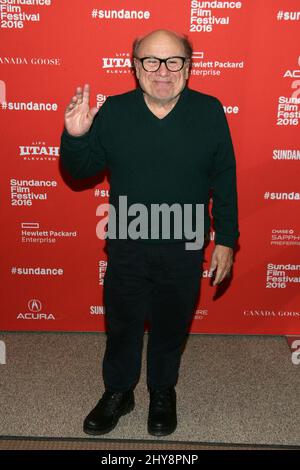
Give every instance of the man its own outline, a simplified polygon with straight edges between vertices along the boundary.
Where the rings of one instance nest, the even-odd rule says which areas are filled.
[[[89,109],[89,86],[78,87],[65,113],[65,126],[61,143],[61,157],[64,167],[76,178],[90,177],[106,167],[110,170],[110,204],[117,207],[119,197],[126,194],[129,204],[143,203],[147,208],[154,204],[191,204],[194,211],[196,204],[204,205],[204,230],[206,237],[211,223],[207,209],[212,189],[213,206],[212,211],[216,234],[209,274],[215,273],[214,285],[219,284],[229,274],[233,261],[233,252],[238,234],[235,159],[226,118],[221,103],[214,97],[189,89],[186,84],[191,63],[192,50],[189,41],[184,37],[166,30],[157,30],[136,41],[134,45],[134,64],[139,87],[135,90],[108,98],[98,113],[96,108]],[[103,364],[104,394],[84,422],[84,432],[95,435],[107,433],[117,425],[119,418],[134,409],[134,389],[139,379],[145,318],[149,321],[147,360],[147,384],[150,395],[148,422],[148,433],[158,436],[168,435],[176,430],[177,422],[175,388],[178,378],[181,351],[196,306],[202,270],[203,249],[185,250],[186,237],[176,238],[171,230],[169,238],[165,238],[160,230],[158,238],[143,237],[133,240],[108,235],[108,264],[104,282],[104,298],[107,326],[107,341]]]

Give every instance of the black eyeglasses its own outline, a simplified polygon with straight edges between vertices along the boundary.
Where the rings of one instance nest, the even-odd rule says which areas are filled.
[[[142,66],[145,71],[150,72],[156,72],[160,67],[163,62],[169,71],[174,72],[180,71],[183,67],[187,58],[185,57],[178,56],[174,56],[164,59],[159,58],[150,56],[152,57],[144,57],[142,58],[134,57],[142,63]]]

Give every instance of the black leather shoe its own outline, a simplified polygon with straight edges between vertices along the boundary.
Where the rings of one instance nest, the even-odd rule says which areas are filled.
[[[148,420],[148,430],[149,434],[157,436],[164,436],[170,434],[175,431],[177,426],[176,403],[176,393],[174,387],[162,390],[156,390],[150,389],[150,400]]]
[[[83,429],[86,434],[99,435],[107,433],[115,428],[121,416],[128,413],[134,409],[134,394],[133,389],[125,392],[113,392],[105,391],[102,397],[94,408],[85,419]]]

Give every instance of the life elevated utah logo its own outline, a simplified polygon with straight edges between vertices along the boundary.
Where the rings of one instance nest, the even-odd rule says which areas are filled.
[[[59,146],[48,146],[45,142],[41,141],[37,141],[27,145],[19,145],[19,156],[25,161],[57,161],[57,157],[59,157]]]
[[[133,73],[133,65],[130,57],[130,53],[128,52],[120,52],[122,53],[117,53],[116,52],[115,57],[103,57],[101,60],[102,69],[107,73],[111,73],[124,74]]]

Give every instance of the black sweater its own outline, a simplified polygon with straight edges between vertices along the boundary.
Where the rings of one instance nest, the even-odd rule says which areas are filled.
[[[61,156],[62,164],[74,178],[85,178],[96,174],[106,167],[110,172],[110,204],[118,205],[119,195],[127,195],[127,204],[142,203],[148,207],[151,203],[162,204],[205,204],[205,234],[209,232],[210,222],[208,208],[209,198],[213,199],[212,212],[215,229],[215,243],[234,248],[238,235],[236,176],[236,165],[230,133],[222,105],[217,98],[185,87],[173,109],[162,119],[157,118],[146,105],[141,88],[108,98],[97,114],[88,133],[80,137],[73,137],[64,130],[61,140]],[[156,242],[150,239],[139,241]]]

